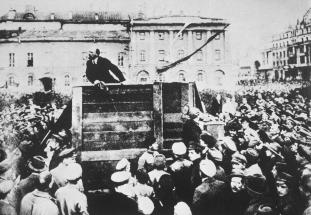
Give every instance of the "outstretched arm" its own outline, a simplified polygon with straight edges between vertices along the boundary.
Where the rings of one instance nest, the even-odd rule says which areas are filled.
[[[110,61],[110,68],[109,68],[114,74],[115,75],[117,76],[120,82],[126,81],[125,80],[125,79],[122,73],[118,67],[112,63]]]

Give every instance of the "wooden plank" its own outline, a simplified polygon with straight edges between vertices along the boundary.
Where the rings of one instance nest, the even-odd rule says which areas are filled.
[[[125,141],[125,142],[133,140],[144,140],[148,134],[150,132],[146,131],[139,131],[135,132],[135,131],[130,132],[126,132],[108,131],[103,131],[101,132],[83,132],[83,141],[100,141],[104,142],[119,141]]]
[[[168,122],[172,122],[181,123],[183,122],[181,118],[182,114],[183,113],[165,113],[164,116],[164,123]]]
[[[83,119],[84,123],[93,123],[100,122],[98,123],[113,122],[122,122],[141,121],[145,121],[152,120],[153,118],[153,112],[151,111],[133,111],[131,112],[118,112],[98,113],[83,113]]]
[[[117,122],[109,122],[103,123],[99,122],[93,123],[84,123],[82,132],[86,132],[105,131],[116,131],[120,132],[143,131],[148,131],[153,130],[153,121],[149,120],[150,121],[133,121],[121,122],[123,121]]]
[[[148,92],[152,94],[152,85],[107,85],[109,89],[109,94],[112,95],[132,94],[139,93],[148,93]],[[98,92],[98,89],[93,86],[87,86],[83,87],[83,95],[92,95],[97,92]]]
[[[144,152],[147,150],[144,148],[136,148],[134,149],[112,150],[106,151],[85,151],[81,152],[81,160],[82,162],[87,161],[117,161],[123,159],[121,158],[133,159],[137,158],[139,156]]]
[[[111,150],[129,149],[134,148],[143,148],[145,147],[145,143],[144,142],[146,138],[145,137],[140,139],[137,138],[125,141],[111,141],[107,142],[99,141],[84,141],[83,144],[83,151],[92,151]]]
[[[163,94],[162,83],[158,82],[153,84],[153,109],[154,129],[154,136],[156,139],[157,143],[159,143],[159,147],[160,149],[162,148],[163,138]]]
[[[103,93],[96,91],[98,92],[90,93],[84,93],[83,96],[83,103],[88,103],[107,102],[112,102],[110,101],[118,102],[123,101],[121,102],[132,101],[141,101],[139,102],[146,101],[152,101],[152,92],[139,92],[128,94],[106,94],[108,95],[102,94]]]
[[[72,92],[73,90],[72,103],[72,126],[71,130],[72,134],[72,141],[73,145],[78,151],[81,149],[82,145],[82,100],[82,87],[73,87]]]
[[[83,107],[83,113],[93,113],[112,112],[120,112],[139,111],[148,111],[152,110],[152,104],[151,102],[145,103],[147,102],[126,102],[122,103],[118,103],[102,104],[84,104]]]

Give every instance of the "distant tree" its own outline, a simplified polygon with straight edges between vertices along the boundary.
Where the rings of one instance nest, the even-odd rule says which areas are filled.
[[[257,59],[254,63],[256,70],[258,70],[259,69],[261,65],[259,61]]]

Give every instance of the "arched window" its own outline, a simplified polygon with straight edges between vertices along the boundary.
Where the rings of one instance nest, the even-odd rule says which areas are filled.
[[[178,51],[178,59],[180,59],[184,57],[184,51],[185,50],[181,49],[179,50]]]
[[[204,76],[204,71],[200,70],[199,70],[197,74],[197,81],[199,82],[203,82]]]
[[[65,86],[70,86],[70,76],[71,75],[67,74],[65,76]]]
[[[178,81],[182,82],[186,81],[185,72],[186,71],[181,70],[180,72],[179,70],[178,77]]]
[[[147,83],[149,80],[149,73],[145,71],[140,71],[137,75],[137,82],[140,83]]]
[[[34,82],[33,74],[29,74],[28,77],[27,81],[28,85],[29,86],[33,86],[33,80]]]

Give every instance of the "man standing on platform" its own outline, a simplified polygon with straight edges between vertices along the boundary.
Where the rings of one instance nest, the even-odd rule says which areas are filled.
[[[89,53],[89,60],[87,61],[86,76],[90,82],[97,86],[101,89],[106,89],[105,84],[108,83],[121,83],[125,81],[125,79],[122,73],[118,67],[112,63],[107,59],[100,56],[100,51],[101,50],[98,49],[94,50],[90,50]]]

